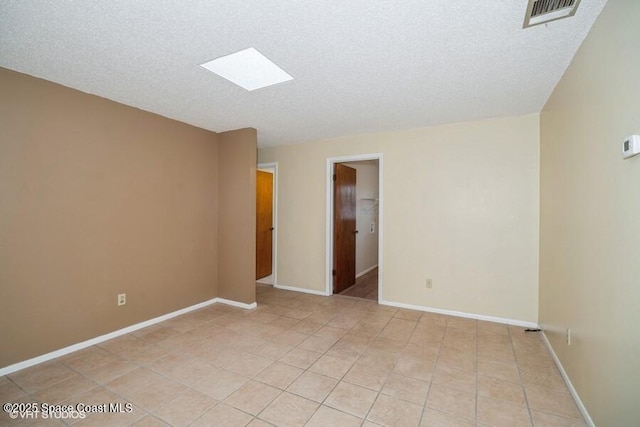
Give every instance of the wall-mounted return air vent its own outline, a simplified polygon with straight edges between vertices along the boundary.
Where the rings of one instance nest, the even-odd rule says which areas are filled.
[[[529,0],[525,17],[523,28],[524,28],[572,16],[576,13],[580,0]]]

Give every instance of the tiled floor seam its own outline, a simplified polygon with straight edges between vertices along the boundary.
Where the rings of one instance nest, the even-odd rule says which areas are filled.
[[[427,410],[429,397],[431,393],[433,384],[433,371],[431,377],[429,381],[429,385],[424,402],[419,422],[419,425],[422,425],[426,410]],[[437,355],[433,365],[433,370],[437,369],[442,350],[444,344],[444,340],[446,336],[446,322],[445,325],[445,331],[443,336],[438,347]]]
[[[324,404],[327,399],[346,375],[347,371],[339,378],[328,377],[322,374],[317,373],[310,370],[313,365],[317,362],[317,360],[307,368],[303,370],[303,372],[285,389],[281,392],[286,392],[317,403],[318,403],[318,407],[316,409],[305,423],[308,423],[319,410],[322,406],[326,406],[343,413],[349,415],[353,415],[339,409]],[[328,378],[335,379],[336,383],[327,394],[319,403],[312,400],[293,391],[289,391],[287,390],[294,382],[306,373],[310,373],[324,376]],[[324,355],[336,345],[339,340],[323,353],[320,357]],[[326,326],[328,322],[326,322],[321,325]],[[298,348],[299,344],[292,348]],[[267,409],[267,405],[263,411]],[[312,334],[311,336],[317,336]],[[257,415],[256,418],[260,418]],[[291,364],[287,366],[292,366]],[[256,381],[260,380],[255,379]],[[262,420],[266,422],[266,420]]]
[[[531,426],[535,426],[533,417],[529,403],[526,387],[524,387],[524,383],[517,354],[515,350],[515,347],[513,339],[512,332],[511,328],[508,328],[509,337],[513,354],[516,364],[520,381],[520,385],[522,388]]]
[[[478,411],[479,389],[479,383],[478,378],[479,374],[478,369],[478,326],[476,321],[475,340],[475,386],[476,384],[475,391],[475,425],[478,426],[479,422]]]

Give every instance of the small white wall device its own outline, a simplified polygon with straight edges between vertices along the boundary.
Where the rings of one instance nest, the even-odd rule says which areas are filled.
[[[624,140],[622,144],[622,155],[624,159],[632,157],[640,153],[640,135],[631,135]]]

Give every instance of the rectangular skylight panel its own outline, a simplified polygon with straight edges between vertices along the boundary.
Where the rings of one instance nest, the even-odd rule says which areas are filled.
[[[218,75],[249,91],[258,89],[294,79],[291,76],[259,52],[254,48],[249,48],[244,50],[218,58],[208,62],[201,64],[201,66]]]

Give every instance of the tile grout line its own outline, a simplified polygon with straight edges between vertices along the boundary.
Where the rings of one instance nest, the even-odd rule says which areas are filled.
[[[386,378],[384,383],[380,389],[378,395],[374,401],[374,405],[377,400],[382,393],[384,386],[393,372],[400,358],[398,357],[395,362],[393,368],[389,372]],[[404,351],[407,347],[411,341],[411,337],[414,333],[417,327],[419,320],[416,320],[415,323],[403,348]],[[421,422],[422,418],[422,414],[424,410],[424,405],[423,405],[419,421]],[[396,311],[389,321],[390,322],[394,318],[398,311]],[[407,402],[403,399],[393,397],[396,399]],[[402,376],[406,378],[403,374],[397,374]],[[370,412],[373,407],[373,404],[369,411]],[[418,319],[423,316],[421,314]],[[408,319],[398,318],[404,320]],[[378,337],[380,334],[378,332]],[[384,326],[388,325],[388,323]],[[383,328],[380,332],[382,332]],[[425,402],[426,405],[426,399]],[[411,403],[413,402],[408,402]]]
[[[431,393],[433,384],[433,376],[438,365],[446,336],[448,327],[448,320],[445,320],[444,333],[440,341],[440,345],[438,346],[438,350],[436,358],[434,362],[430,380],[429,381],[429,385],[425,399],[420,419],[420,424],[421,426],[424,419],[425,413],[428,408],[428,403],[429,397]]]
[[[346,371],[340,379],[337,379],[336,383],[322,400],[316,409],[311,416],[305,423],[305,426],[320,409],[324,404],[324,403],[329,396],[335,389],[345,375],[346,375]],[[304,370],[302,374],[295,379],[287,388],[303,375],[308,372],[318,375],[323,375],[309,370],[314,364],[332,348],[337,344],[338,340],[315,361],[309,367]],[[301,396],[293,392],[289,392],[291,393],[304,398],[311,400],[303,396]],[[326,326],[328,322],[325,322],[322,326]],[[336,379],[331,377],[326,377],[329,378]],[[333,408],[331,408],[337,410],[339,409]],[[339,411],[345,413],[347,412]]]
[[[368,421],[367,418],[373,407],[380,396],[383,385],[379,391],[378,390],[376,396],[371,405],[363,416],[361,425]],[[361,353],[352,366],[343,376],[343,379],[340,381],[345,381],[351,384],[365,388],[371,391],[368,387],[364,387],[357,384],[354,384],[345,379],[344,378],[353,368],[362,358],[364,353]],[[380,334],[387,326],[393,317],[391,315],[389,319],[385,324],[376,334],[370,337],[368,342],[371,342],[372,339],[380,336]],[[394,365],[395,368],[395,362]],[[371,390],[374,391],[376,390]]]
[[[343,374],[340,378],[335,378],[324,375],[316,372],[310,371],[310,368],[322,357],[338,343],[343,336],[349,333],[350,329],[339,338],[326,350],[322,353],[320,357],[313,362],[313,363],[303,370],[303,372],[290,384],[283,391],[291,394],[318,404],[317,408],[305,422],[305,424],[319,411],[322,406],[326,406],[330,408],[345,414],[349,415],[353,415],[328,405],[324,405],[325,401],[343,379],[346,375],[348,371]],[[336,383],[326,395],[321,402],[317,402],[307,397],[301,395],[292,391],[287,390],[292,384],[306,373],[311,373],[317,375],[319,375],[336,380]],[[310,334],[309,337],[313,337],[314,336],[319,337],[315,333],[323,327],[332,327],[327,325],[333,318],[321,324],[322,326],[315,331]],[[299,348],[299,345],[305,340],[303,340],[291,349]]]
[[[533,427],[534,423],[532,414],[527,394],[526,388],[524,387],[524,383],[520,367],[520,363],[516,352],[513,338],[511,328],[508,328],[509,336],[511,344],[512,350],[518,371],[518,375],[520,380],[520,385],[522,389],[524,396],[528,414],[529,416],[530,425]],[[522,332],[525,333],[527,332]]]
[[[476,339],[475,346],[475,390],[476,388],[475,397],[475,423],[476,427],[477,427],[479,423],[478,410],[479,392],[479,388],[478,357],[478,325],[476,321],[475,341]]]

